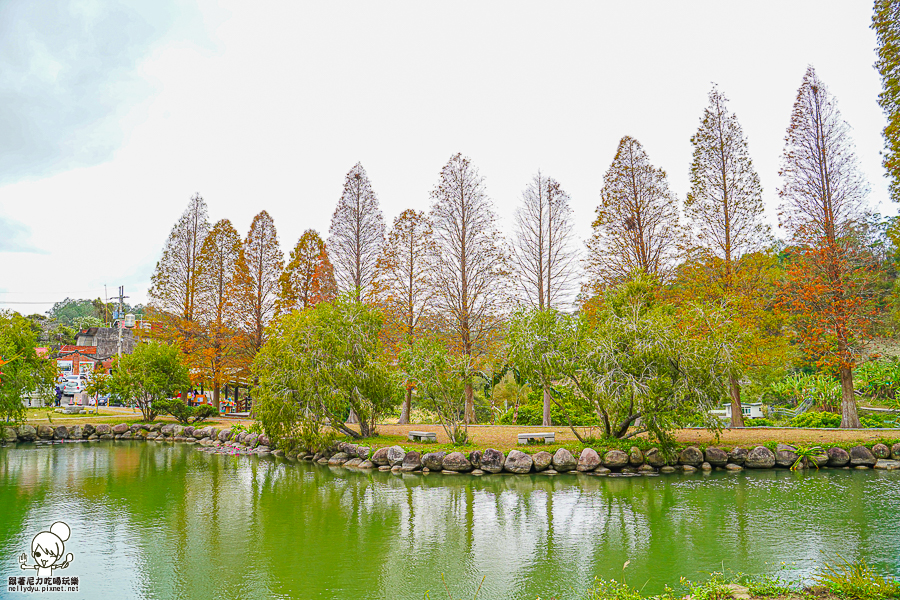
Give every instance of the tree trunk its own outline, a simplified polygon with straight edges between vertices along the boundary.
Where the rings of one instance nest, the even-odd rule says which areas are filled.
[[[851,368],[843,364],[839,370],[842,393],[842,416],[840,428],[860,428],[860,421],[858,415]]]
[[[213,404],[217,411],[219,410],[220,406],[220,389],[218,385],[214,385],[214,388],[212,392],[213,396]]]
[[[397,424],[408,424],[410,415],[411,405],[411,398],[412,392],[411,388],[407,388],[405,397],[401,406],[401,413]]]
[[[733,428],[741,428],[745,427],[741,405],[741,392],[740,385],[737,379],[733,374],[729,377],[731,401],[731,421],[730,426]]]
[[[350,412],[349,414],[346,422],[349,424],[357,424],[360,422],[358,417],[354,409],[351,406]]]
[[[550,412],[551,406],[551,398],[549,388],[545,386],[543,390],[543,413],[542,426],[548,427],[552,425]]]
[[[474,393],[472,384],[469,381],[465,386],[465,422],[467,425],[476,423],[474,404]]]

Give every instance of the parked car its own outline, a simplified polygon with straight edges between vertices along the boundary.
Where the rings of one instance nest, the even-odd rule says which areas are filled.
[[[66,381],[63,387],[63,395],[72,396],[78,393],[85,392],[86,378],[84,375],[70,375],[66,377]]]

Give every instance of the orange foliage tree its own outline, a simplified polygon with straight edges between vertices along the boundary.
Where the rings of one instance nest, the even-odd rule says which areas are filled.
[[[148,293],[150,303],[146,315],[153,321],[160,322],[162,326],[151,331],[149,336],[164,342],[175,344],[183,351],[188,366],[195,367],[201,341],[199,337],[199,324],[197,320],[197,300],[199,292],[201,274],[200,261],[201,248],[210,228],[206,203],[199,193],[192,196],[187,208],[173,227],[151,279],[151,287]]]
[[[875,308],[873,288],[874,272],[871,253],[867,250],[864,203],[868,188],[857,168],[848,126],[839,113],[835,101],[810,65],[797,94],[787,134],[781,170],[783,185],[779,192],[782,199],[781,220],[791,236],[794,252],[783,289],[783,305],[792,313],[800,344],[806,354],[820,365],[837,371],[842,389],[842,428],[860,427],[854,394],[853,371],[857,350],[871,336]]]
[[[295,310],[301,310],[314,306],[319,302],[334,299],[337,290],[332,266],[327,253],[325,243],[314,229],[309,229],[304,232],[291,252],[288,263],[280,277],[279,313],[285,313]]]
[[[245,374],[249,373],[249,368],[266,339],[266,328],[276,316],[280,280],[283,268],[283,254],[280,248],[276,229],[270,215],[264,210],[254,217],[250,229],[242,245],[236,266],[236,307],[239,324],[243,334],[241,353],[241,371]]]
[[[201,324],[200,335],[202,343],[199,353],[199,370],[212,386],[214,407],[219,408],[220,391],[234,367],[236,346],[238,339],[234,301],[235,293],[235,283],[234,278],[241,247],[241,238],[228,219],[222,219],[214,225],[203,243],[199,260],[201,272],[198,301],[198,311]]]

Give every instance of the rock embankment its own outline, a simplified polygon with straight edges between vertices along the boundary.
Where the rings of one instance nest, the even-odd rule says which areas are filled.
[[[284,456],[288,459],[349,468],[404,472],[440,472],[446,474],[469,473],[475,475],[503,473],[517,474],[538,473],[550,475],[571,472],[602,476],[645,475],[719,470],[735,472],[745,469],[790,468],[798,459],[797,448],[779,443],[775,450],[765,447],[723,449],[711,446],[704,449],[692,445],[667,457],[659,448],[599,451],[587,447],[576,455],[564,447],[553,452],[539,451],[532,455],[513,449],[507,454],[492,448],[465,453],[438,451],[432,452],[406,451],[398,445],[376,449],[347,442],[339,442],[327,451],[315,453],[293,450],[286,453],[273,449],[269,439],[264,435],[209,426],[199,427],[160,423],[121,425],[93,424],[65,426],[29,425],[0,427],[0,443],[18,443],[87,442],[105,440],[125,440],[190,443],[199,445],[203,451],[224,454],[248,454]],[[860,445],[848,449],[832,446],[818,455],[802,459],[806,467],[898,470],[900,466],[900,442],[890,446],[880,443],[869,447]]]

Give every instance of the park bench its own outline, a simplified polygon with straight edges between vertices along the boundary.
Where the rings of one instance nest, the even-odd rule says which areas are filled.
[[[525,444],[540,441],[544,443],[555,443],[555,432],[535,432],[533,433],[522,433],[518,434],[518,444]]]
[[[432,432],[418,431],[408,431],[408,440],[416,442],[437,442],[436,433]]]

